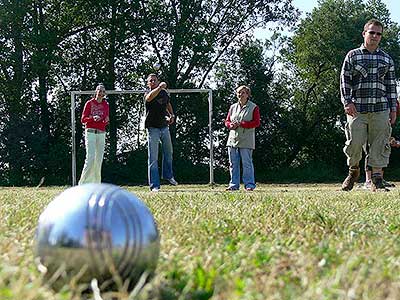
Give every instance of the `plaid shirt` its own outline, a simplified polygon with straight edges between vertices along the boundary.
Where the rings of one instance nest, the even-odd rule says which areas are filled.
[[[348,52],[344,61],[341,72],[340,82],[341,100],[344,105],[354,103],[357,110],[360,113],[386,111],[384,110],[396,111],[396,103],[397,97],[394,62],[391,57],[385,52],[379,48],[371,54],[362,44],[361,47]]]

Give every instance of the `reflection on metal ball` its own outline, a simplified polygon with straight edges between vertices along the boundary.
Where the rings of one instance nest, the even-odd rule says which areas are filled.
[[[55,198],[41,214],[36,234],[35,252],[39,262],[39,270],[46,272],[46,277],[54,288],[58,288],[72,280],[88,285],[93,279],[97,279],[101,289],[115,289],[118,284],[127,284],[131,288],[137,283],[139,279],[154,273],[159,255],[160,239],[155,221],[150,211],[136,196],[121,188],[108,184],[85,184],[67,189]]]

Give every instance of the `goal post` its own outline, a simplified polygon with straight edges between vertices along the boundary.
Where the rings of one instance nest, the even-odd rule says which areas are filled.
[[[214,158],[213,160],[214,153],[212,121],[213,113],[213,104],[212,89],[168,89],[169,94],[199,93],[204,93],[208,94],[208,115],[209,153],[209,184],[214,184]],[[72,133],[71,154],[72,158],[71,162],[72,166],[72,186],[75,186],[77,183],[77,167],[76,165],[77,161],[76,157],[77,153],[76,146],[76,97],[82,95],[95,95],[94,89],[89,91],[70,91],[71,99],[71,129]],[[143,90],[106,90],[107,95],[141,94],[143,94],[147,91]]]

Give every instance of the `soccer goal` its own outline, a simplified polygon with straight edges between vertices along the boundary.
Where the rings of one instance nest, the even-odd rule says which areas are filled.
[[[209,168],[209,183],[214,185],[214,179],[213,138],[212,120],[213,116],[213,106],[212,89],[168,89],[169,94],[179,94],[202,93],[208,95],[208,136],[209,134],[208,142],[209,156],[208,160]],[[72,184],[74,187],[77,183],[77,156],[76,133],[76,115],[77,103],[76,99],[81,96],[88,95],[95,95],[94,89],[89,91],[70,91],[71,99],[71,121],[72,141],[71,145],[72,167]],[[130,95],[134,94],[139,95],[146,93],[144,90],[106,90],[107,95]],[[144,101],[142,96],[139,101]]]

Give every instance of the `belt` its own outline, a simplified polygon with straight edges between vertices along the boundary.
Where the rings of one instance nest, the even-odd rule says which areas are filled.
[[[105,133],[105,131],[98,129],[91,128],[87,128],[86,131],[92,133],[98,134],[103,133]]]

